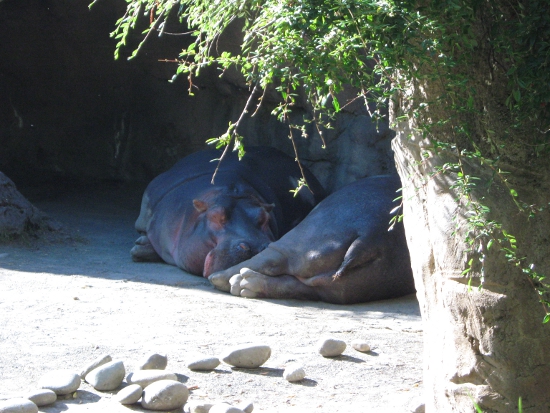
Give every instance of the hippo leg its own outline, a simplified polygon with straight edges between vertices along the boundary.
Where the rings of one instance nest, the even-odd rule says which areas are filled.
[[[357,238],[349,247],[339,268],[335,272],[320,274],[301,281],[315,289],[322,301],[338,304],[351,304],[401,296],[414,292],[414,286],[409,262],[405,255],[388,253],[388,248],[376,241],[376,233],[369,236]],[[405,246],[403,254],[408,254]]]
[[[307,285],[298,280],[295,276],[288,275],[268,276],[249,269],[245,269],[232,280],[231,294],[249,298],[277,298],[284,299],[321,300],[315,288]]]
[[[344,276],[354,269],[366,266],[370,262],[374,261],[381,256],[381,251],[376,246],[376,242],[370,237],[358,237],[350,246],[347,251],[340,267],[334,275],[334,279]]]
[[[288,262],[287,257],[281,252],[273,248],[271,243],[266,249],[251,258],[225,270],[214,273],[208,277],[209,281],[218,289],[223,291],[230,292],[232,288],[230,280],[233,276],[238,275],[243,268],[261,269],[263,273],[271,276],[275,276],[288,272],[287,266]]]
[[[149,240],[147,235],[141,235],[135,242],[134,246],[130,251],[133,260],[137,262],[142,261],[161,261],[161,258],[154,249]]]

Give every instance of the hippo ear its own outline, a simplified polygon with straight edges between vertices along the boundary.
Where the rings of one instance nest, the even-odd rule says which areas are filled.
[[[275,203],[267,204],[262,203],[261,206],[268,213],[272,211],[275,206]]]
[[[207,203],[203,201],[198,199],[194,199],[193,202],[193,204],[196,210],[200,213],[201,213],[205,212],[208,208],[208,207]]]

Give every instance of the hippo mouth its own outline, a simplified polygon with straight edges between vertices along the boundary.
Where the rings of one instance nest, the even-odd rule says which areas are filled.
[[[204,262],[203,273],[203,277],[208,278],[214,271],[212,270],[213,264],[213,256],[212,251],[214,250],[211,250],[207,255]]]
[[[230,241],[225,243],[219,244],[207,254],[204,262],[203,277],[207,278],[213,273],[224,270],[249,259],[264,249],[267,245],[254,249],[247,242],[240,240],[242,241]]]

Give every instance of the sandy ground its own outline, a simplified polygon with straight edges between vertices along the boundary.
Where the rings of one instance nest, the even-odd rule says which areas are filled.
[[[345,306],[290,300],[256,300],[237,297],[217,291],[205,279],[187,274],[176,268],[162,263],[133,263],[129,251],[137,235],[132,226],[139,212],[141,189],[111,185],[101,188],[90,187],[22,192],[39,208],[63,224],[72,235],[72,241],[0,244],[0,400],[24,395],[34,388],[42,374],[54,369],[70,369],[79,373],[88,362],[105,353],[123,362],[130,373],[146,355],[156,352],[168,355],[167,370],[176,373],[180,381],[192,388],[190,399],[237,403],[244,400],[253,400],[256,412],[413,412],[421,404],[422,380],[422,324],[415,296],[366,304]],[[190,371],[186,366],[195,353],[219,356],[229,347],[250,342],[269,344],[273,354],[262,368],[254,370],[236,369],[222,363],[215,371],[203,373]],[[83,382],[75,397],[41,408],[41,412],[114,412],[143,411],[139,405],[124,407],[112,399],[115,392],[99,392]],[[316,353],[316,342],[326,336],[346,340],[348,346],[343,355],[331,360]],[[304,364],[307,379],[291,384],[282,378],[284,368],[291,360]],[[354,338],[368,340],[373,350],[368,353],[357,352],[349,345]]]

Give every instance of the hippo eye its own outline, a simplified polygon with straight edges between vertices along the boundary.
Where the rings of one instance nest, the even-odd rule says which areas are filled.
[[[237,247],[239,251],[240,250],[245,251],[249,251],[250,249],[250,248],[246,243],[242,242],[240,243],[239,243]]]

